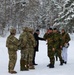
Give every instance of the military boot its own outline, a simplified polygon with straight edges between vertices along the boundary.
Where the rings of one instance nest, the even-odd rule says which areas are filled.
[[[67,62],[64,62],[64,64],[67,64]]]
[[[28,68],[26,61],[25,63],[25,60],[20,60],[20,71],[24,71],[29,69]]]
[[[24,71],[25,70],[25,66],[24,68],[25,65],[25,62],[22,58],[20,61],[20,71]]]
[[[60,62],[61,67],[63,64],[63,62]]]
[[[49,68],[54,68],[54,66],[55,65],[51,64],[50,63]]]
[[[29,67],[29,69],[35,69],[35,68],[33,64],[30,64]]]
[[[13,70],[11,71],[9,71],[9,73],[14,74],[18,73],[17,72]]]
[[[49,67],[51,65],[49,64],[46,66]]]
[[[28,71],[29,70],[28,65],[25,64],[25,71]]]
[[[27,61],[25,61],[25,70],[28,71],[29,70],[29,66]]]

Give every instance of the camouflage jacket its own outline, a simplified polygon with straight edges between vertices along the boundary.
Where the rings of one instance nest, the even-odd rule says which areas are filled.
[[[29,37],[28,38],[29,44],[28,42],[29,46],[30,47],[35,47],[37,43],[36,42],[34,37],[32,33],[29,33],[28,35]]]
[[[48,33],[45,33],[43,37],[45,40],[48,38]]]
[[[58,33],[53,33],[53,36],[54,48],[60,48],[61,44],[62,46],[61,34],[57,32]]]
[[[35,40],[33,36],[30,32],[24,32],[20,35],[19,40],[19,44],[21,50],[23,48],[35,46],[36,44]]]
[[[65,32],[61,34],[62,44],[63,47],[64,45],[64,44],[69,42],[71,40],[69,34]]]
[[[27,45],[27,34],[26,36],[27,32],[23,32],[19,37],[19,48],[22,49],[20,48],[25,48]]]
[[[9,35],[7,38],[6,43],[6,47],[10,50],[15,50],[15,52],[18,48],[18,39],[12,35]]]
[[[54,42],[53,41],[53,33],[51,33],[47,35],[47,41],[48,47],[53,47]]]

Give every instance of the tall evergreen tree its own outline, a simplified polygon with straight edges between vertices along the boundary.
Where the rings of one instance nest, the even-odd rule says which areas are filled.
[[[67,0],[64,5],[63,7],[63,11],[58,14],[59,15],[58,18],[55,19],[55,23],[54,26],[57,25],[58,25],[62,28],[67,29],[65,30],[71,33],[74,29],[74,0]]]

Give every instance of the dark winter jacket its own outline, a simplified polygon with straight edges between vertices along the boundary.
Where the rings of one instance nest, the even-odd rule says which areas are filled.
[[[33,49],[36,51],[40,51],[38,50],[39,44],[39,40],[45,40],[43,38],[39,37],[37,33],[34,33],[34,37],[37,43],[36,47]]]

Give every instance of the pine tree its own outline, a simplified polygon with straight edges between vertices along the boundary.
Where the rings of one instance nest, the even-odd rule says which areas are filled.
[[[63,10],[60,14],[59,12],[59,17],[55,19],[55,25],[58,25],[62,28],[67,29],[65,30],[71,33],[73,31],[74,27],[74,0],[67,0],[67,2],[65,2],[63,9]]]

